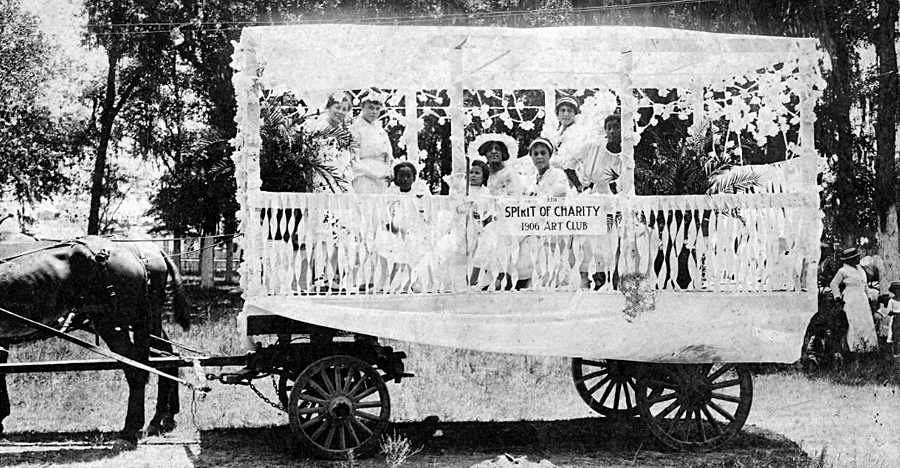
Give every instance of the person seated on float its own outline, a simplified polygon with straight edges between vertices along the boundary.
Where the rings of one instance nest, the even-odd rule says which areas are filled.
[[[352,165],[353,176],[352,187],[354,192],[360,194],[381,194],[386,192],[391,175],[392,147],[387,134],[383,128],[379,118],[381,114],[384,100],[380,92],[372,88],[363,93],[360,98],[361,113],[349,128],[355,145],[359,147],[356,159]]]
[[[497,197],[519,197],[523,195],[524,185],[518,172],[507,163],[512,154],[518,156],[518,143],[513,137],[503,134],[482,134],[473,141],[469,148],[477,148],[478,155],[486,159],[489,170],[487,185],[490,195]],[[501,287],[502,280],[507,278],[507,273],[515,267],[513,256],[518,247],[518,242],[509,236],[504,236],[499,226],[491,221],[498,215],[488,208],[484,220],[485,226],[473,256],[474,269],[470,278],[470,285],[474,286],[479,284],[480,271],[485,270],[495,273],[497,281],[495,287]],[[469,160],[476,160],[473,154]],[[489,208],[497,208],[496,203]],[[513,287],[510,283],[506,287]]]
[[[621,157],[621,116],[616,113],[607,116],[604,120],[604,129],[606,136],[606,141],[588,143],[572,157],[572,165],[580,162],[583,166],[585,181],[579,181],[575,186],[576,190],[593,194],[610,194],[629,191],[630,187],[617,186],[618,177],[624,169]],[[575,167],[570,164],[566,169],[570,181],[575,176]]]

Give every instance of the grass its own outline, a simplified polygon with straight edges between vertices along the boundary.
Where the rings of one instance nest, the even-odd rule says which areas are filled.
[[[467,467],[508,450],[529,455],[529,461],[550,458],[560,466],[666,466],[706,468],[782,467],[808,468],[897,466],[900,428],[900,409],[896,406],[900,363],[875,357],[856,360],[839,370],[808,377],[789,366],[757,366],[753,406],[746,431],[726,451],[708,456],[660,454],[640,425],[613,425],[597,417],[580,399],[572,386],[568,359],[482,353],[401,342],[387,342],[396,349],[408,352],[407,369],[417,376],[389,386],[396,432],[383,448],[392,456],[340,462],[345,466],[376,467],[393,466]],[[14,414],[4,422],[9,432],[68,433],[70,437],[103,440],[122,426],[127,388],[121,372],[8,375]],[[182,408],[174,437],[195,440],[198,429],[208,441],[238,433],[249,447],[258,447],[244,427],[273,433],[265,443],[281,447],[280,439],[290,438],[285,415],[262,402],[249,388],[213,383],[213,391],[202,401],[192,402],[192,394],[182,390]],[[168,326],[172,340],[219,356],[244,353],[234,318],[241,304],[238,290],[208,292],[190,289],[191,298],[196,307],[194,325],[188,333]],[[10,361],[27,361],[95,358],[91,353],[58,340],[48,340],[13,348]],[[416,434],[416,422],[433,415],[439,417],[453,446]],[[273,466],[290,466],[295,457],[283,453],[266,462]],[[259,380],[256,387],[274,401],[276,393],[270,380]],[[149,385],[146,409],[149,420],[155,400],[155,385]],[[798,443],[808,453],[821,455],[810,457],[778,437],[779,433]],[[235,445],[225,441],[206,452]],[[340,466],[334,463],[316,462],[306,466]],[[181,375],[194,378],[189,368]]]

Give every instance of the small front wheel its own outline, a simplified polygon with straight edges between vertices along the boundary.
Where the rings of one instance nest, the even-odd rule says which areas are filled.
[[[379,373],[368,363],[352,356],[339,355],[323,358],[313,363],[298,376],[291,390],[288,410],[291,428],[303,446],[319,457],[329,459],[345,459],[351,450],[356,454],[363,454],[377,447],[380,439],[387,427],[390,415],[390,402],[386,385]]]
[[[574,358],[572,362],[572,374],[574,383],[580,397],[596,412],[607,417],[633,417],[638,415],[635,396],[635,364],[624,361],[610,360],[593,360]]]

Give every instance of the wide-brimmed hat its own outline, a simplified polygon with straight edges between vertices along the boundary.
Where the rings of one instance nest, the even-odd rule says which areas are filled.
[[[528,147],[529,153],[533,147],[537,145],[545,145],[549,150],[550,155],[552,156],[555,150],[555,148],[552,142],[546,138],[538,137],[531,142]]]
[[[860,256],[860,251],[856,248],[849,248],[842,251],[841,257],[840,257],[842,261],[846,261],[854,259],[858,259]]]
[[[556,102],[555,109],[558,113],[560,107],[563,105],[569,105],[573,107],[577,113],[580,109],[580,103],[578,99],[573,96],[565,95],[558,98]]]
[[[514,159],[518,157],[518,143],[516,139],[509,135],[500,133],[487,133],[477,136],[469,145],[469,150],[467,155],[470,160],[485,160],[481,156],[479,151],[485,144],[496,142],[505,146],[508,156],[505,160],[510,158]]]

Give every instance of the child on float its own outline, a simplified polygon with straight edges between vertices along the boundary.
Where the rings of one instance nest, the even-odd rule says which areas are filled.
[[[394,195],[415,195],[411,198],[388,198],[388,219],[385,227],[376,234],[375,249],[382,262],[382,274],[386,276],[388,289],[408,289],[414,282],[411,266],[416,264],[428,252],[428,228],[421,199],[430,193],[426,184],[417,179],[418,172],[414,164],[407,161],[397,161],[393,167],[393,185],[388,188],[387,193]]]
[[[427,254],[416,268],[416,276],[422,279],[427,291],[463,291],[468,285],[468,263],[476,249],[479,236],[486,223],[490,222],[488,211],[490,191],[487,187],[490,171],[486,162],[480,159],[470,160],[469,168],[466,174],[455,174],[444,178],[450,187],[451,195],[465,197],[466,201],[457,207],[449,223],[447,233],[439,238],[431,252]]]
[[[473,269],[470,279],[470,285],[487,288],[492,286],[497,288],[514,286],[509,279],[509,273],[515,269],[515,260],[518,254],[518,241],[514,238],[503,234],[500,224],[492,221],[499,218],[502,200],[486,207],[483,220],[484,230],[481,234],[472,259]],[[492,197],[521,197],[525,189],[518,171],[508,163],[511,157],[518,154],[518,143],[513,137],[503,134],[481,134],[469,145],[471,154],[477,148],[477,154],[486,159],[489,170],[487,187]],[[470,160],[477,159],[475,153],[470,155]]]
[[[556,101],[556,116],[559,123],[558,128],[546,137],[554,146],[554,165],[564,169],[570,185],[580,191],[583,187],[581,181],[585,176],[579,168],[583,167],[575,161],[571,161],[560,152],[565,147],[569,154],[577,153],[577,148],[572,147],[582,143],[571,140],[577,137],[574,130],[581,105],[580,100],[574,96],[562,95]]]

